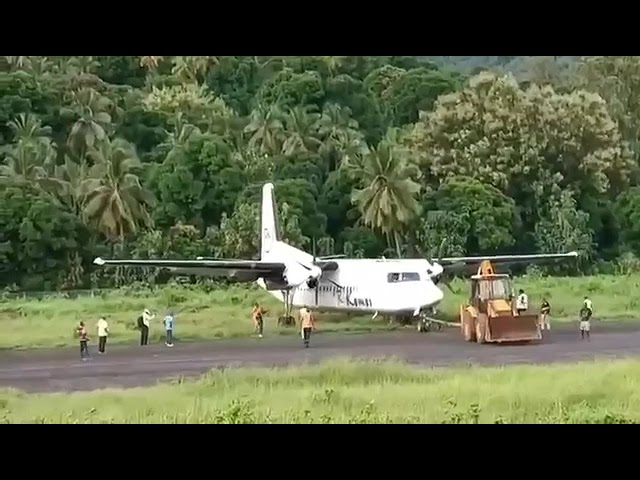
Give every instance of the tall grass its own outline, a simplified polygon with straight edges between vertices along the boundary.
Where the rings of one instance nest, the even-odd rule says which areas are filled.
[[[254,286],[240,286],[208,292],[190,287],[171,286],[152,291],[131,289],[101,293],[72,300],[58,295],[52,295],[42,299],[5,299],[0,302],[0,348],[22,348],[64,346],[75,344],[72,332],[75,325],[82,319],[92,328],[100,315],[106,315],[110,325],[112,343],[133,342],[137,336],[135,321],[144,308],[150,308],[160,315],[151,332],[151,341],[158,341],[163,334],[160,320],[168,308],[177,312],[176,336],[181,341],[249,336],[253,330],[250,313],[253,302],[259,301],[270,310],[266,323],[268,335],[295,333],[290,329],[281,329],[276,326],[276,320],[284,307],[269,294]],[[532,308],[536,309],[544,295],[551,302],[553,321],[575,320],[584,295],[589,295],[594,303],[595,315],[601,319],[635,319],[640,317],[640,298],[636,293],[640,288],[640,275],[626,276],[607,276],[572,278],[516,278],[516,288],[524,288],[529,295]],[[319,325],[321,331],[367,332],[392,328],[386,319],[380,317],[374,321],[368,316],[321,315]],[[445,288],[445,300],[441,309],[445,317],[455,319],[461,303],[468,298],[469,283],[459,280],[453,283],[455,295]]]
[[[30,395],[9,392],[0,395],[0,422],[11,423],[635,423],[640,421],[640,361],[624,361],[545,367],[474,368],[431,370],[419,370],[394,362],[377,362],[333,361],[319,366],[277,369],[262,369],[215,371],[196,381],[177,381],[149,388],[121,391],[111,390],[89,393]]]

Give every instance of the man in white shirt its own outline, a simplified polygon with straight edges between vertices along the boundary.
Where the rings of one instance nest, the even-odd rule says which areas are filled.
[[[107,339],[109,330],[107,321],[103,316],[98,320],[97,326],[99,341],[98,348],[99,354],[104,354],[105,352]]]
[[[516,304],[516,308],[518,312],[518,314],[521,314],[528,310],[528,297],[524,291],[524,290],[520,289]]]
[[[584,298],[583,306],[580,313],[581,320],[580,325],[581,338],[584,340],[585,338],[590,339],[590,320],[592,316],[593,312],[593,308],[591,300],[586,296]]]
[[[583,307],[586,311],[586,313],[589,318],[590,319],[593,313],[593,308],[592,301],[586,296],[584,297]]]
[[[143,346],[148,345],[148,341],[150,325],[150,321],[154,319],[156,315],[152,315],[149,309],[145,309],[141,317],[142,322],[140,326],[141,334],[140,345]]]

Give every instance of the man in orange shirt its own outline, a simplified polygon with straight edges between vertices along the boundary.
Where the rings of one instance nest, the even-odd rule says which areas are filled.
[[[256,302],[253,309],[252,314],[256,332],[258,330],[259,338],[263,338],[264,316],[269,312],[261,307],[258,302]]]
[[[89,340],[87,330],[84,322],[80,322],[79,327],[75,330],[78,336],[80,341],[80,348],[81,360],[85,361],[90,358],[88,348],[88,342]]]
[[[306,305],[305,307],[301,309],[299,314],[302,331],[301,330],[303,340],[304,342],[305,348],[309,348],[311,334],[315,329],[315,324],[312,312]]]

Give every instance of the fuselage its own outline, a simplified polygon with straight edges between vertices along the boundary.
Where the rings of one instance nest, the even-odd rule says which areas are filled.
[[[310,288],[306,282],[290,290],[292,305],[296,307],[308,306],[321,311],[336,311],[352,313],[410,314],[425,308],[437,306],[443,299],[443,293],[432,281],[433,266],[425,259],[343,259],[334,261],[339,267],[333,271],[324,271],[316,288]],[[313,256],[276,240],[272,246],[269,260],[306,262],[310,265],[313,261]],[[286,293],[279,289],[268,289],[264,281],[259,281],[260,285],[281,301],[285,303]]]

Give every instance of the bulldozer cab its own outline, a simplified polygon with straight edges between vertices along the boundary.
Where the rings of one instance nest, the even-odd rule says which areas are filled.
[[[468,306],[461,306],[461,325],[466,339],[470,341],[475,340],[480,343],[493,342],[508,342],[537,340],[541,339],[541,333],[538,327],[537,315],[527,313],[520,315],[514,311],[514,290],[511,277],[506,274],[496,274],[490,262],[484,262],[478,270],[478,274],[471,277],[471,298]]]
[[[489,302],[497,303],[500,301],[510,303],[513,297],[513,288],[510,276],[504,274],[500,275],[494,274],[492,275],[477,275],[472,277],[470,304],[476,306],[480,313],[487,313],[487,306]]]

